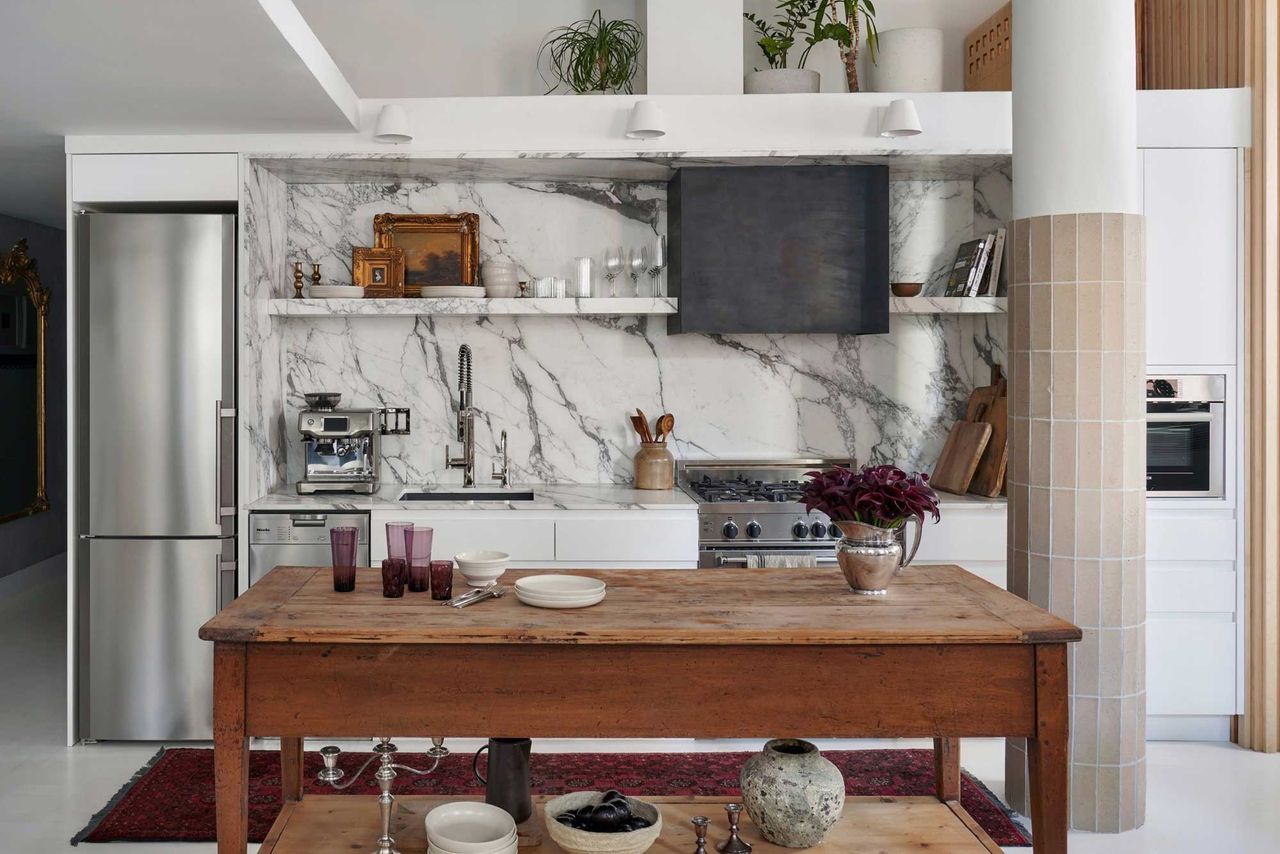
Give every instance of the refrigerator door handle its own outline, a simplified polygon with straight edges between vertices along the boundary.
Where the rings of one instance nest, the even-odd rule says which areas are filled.
[[[215,608],[220,611],[229,605],[237,596],[236,564],[232,562],[226,562],[219,557],[215,559],[217,575]]]
[[[222,492],[223,466],[224,462],[222,429],[224,419],[234,419],[237,411],[233,408],[223,408],[223,400],[215,400],[215,507],[216,513],[215,524],[221,526],[224,517],[236,516],[236,506],[224,506]]]

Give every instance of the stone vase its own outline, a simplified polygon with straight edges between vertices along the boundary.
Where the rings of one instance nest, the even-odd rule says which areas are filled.
[[[871,90],[877,92],[910,93],[942,91],[945,59],[943,31],[933,28],[900,28],[880,31],[878,35],[876,61],[867,67]]]
[[[845,782],[838,768],[822,756],[812,743],[796,739],[776,739],[767,742],[762,752],[748,759],[741,773],[742,802],[752,821],[768,841],[787,848],[808,848],[819,844],[842,814],[845,800]]]
[[[795,69],[783,68],[753,71],[744,76],[744,94],[771,94],[818,93],[820,86],[820,76],[818,72],[808,69]]]

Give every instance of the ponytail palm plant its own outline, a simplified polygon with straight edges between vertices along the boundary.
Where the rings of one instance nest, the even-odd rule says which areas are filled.
[[[557,28],[548,33],[539,50],[537,61],[541,70],[544,57],[557,82],[548,86],[547,94],[564,85],[576,93],[621,91],[632,93],[632,80],[637,70],[639,56],[644,44],[644,35],[638,24],[631,19],[606,20],[598,8],[590,18]],[[539,70],[544,82],[549,82]]]

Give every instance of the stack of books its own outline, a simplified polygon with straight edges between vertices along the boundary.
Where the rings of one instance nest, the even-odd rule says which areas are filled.
[[[998,294],[1001,269],[1006,239],[1006,228],[999,228],[985,236],[963,243],[959,248],[946,285],[945,296],[953,297],[994,296]]]

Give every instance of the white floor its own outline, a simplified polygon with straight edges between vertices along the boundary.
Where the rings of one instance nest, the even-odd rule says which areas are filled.
[[[72,851],[69,841],[156,750],[156,744],[105,744],[65,748],[64,587],[55,581],[36,585],[0,585],[0,765],[0,853]],[[1139,831],[1118,835],[1072,834],[1070,850],[1076,854],[1178,854],[1211,851],[1239,854],[1273,854],[1280,849],[1280,756],[1264,756],[1223,744],[1151,743],[1148,754],[1148,823]],[[962,764],[1000,795],[1003,791],[1002,744],[996,739],[965,740]],[[214,844],[114,844],[106,854],[156,854],[161,851],[214,852]],[[916,746],[915,741],[859,743],[855,746]],[[584,747],[581,743],[539,744],[539,749]],[[717,743],[707,749],[743,749],[743,744]],[[622,745],[596,743],[597,749],[619,749]],[[458,751],[469,742],[450,742]],[[79,849],[92,853],[98,846]]]

